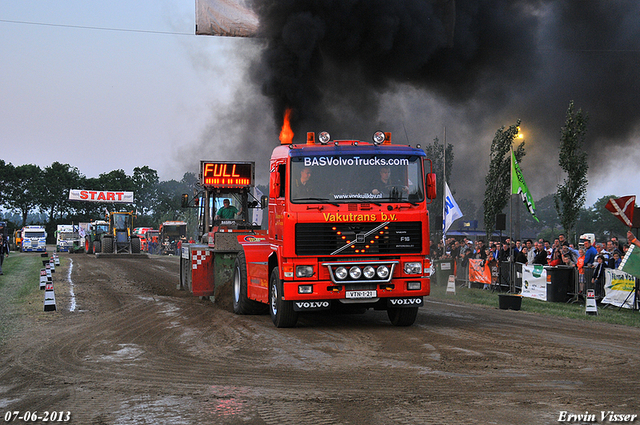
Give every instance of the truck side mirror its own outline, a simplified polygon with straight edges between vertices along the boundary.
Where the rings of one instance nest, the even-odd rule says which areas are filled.
[[[427,198],[430,199],[434,199],[437,197],[436,182],[436,174],[434,173],[428,173],[426,176],[426,188]]]
[[[189,207],[188,198],[188,194],[182,194],[181,197],[181,208],[187,208]]]
[[[260,205],[261,209],[264,209],[268,207],[268,198],[266,195],[262,195],[260,201]]]

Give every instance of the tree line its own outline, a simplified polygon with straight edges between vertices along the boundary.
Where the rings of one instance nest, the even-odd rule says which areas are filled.
[[[77,167],[57,162],[43,168],[32,164],[15,166],[0,159],[0,206],[3,212],[3,221],[8,221],[10,229],[20,228],[28,224],[42,224],[46,226],[47,232],[52,238],[57,224],[69,224],[101,219],[105,218],[105,210],[134,211],[137,215],[133,225],[158,228],[163,221],[174,220],[194,221],[193,210],[181,208],[181,194],[185,193],[193,195],[198,179],[194,173],[185,173],[181,180],[160,181],[156,171],[147,166],[133,168],[133,175],[128,175],[121,169],[102,174],[94,178],[88,178],[79,171]],[[134,193],[134,205],[121,204],[72,201],[68,199],[70,189],[109,190],[130,191]],[[29,216],[41,219],[36,222],[30,221]]]
[[[597,240],[608,240],[611,236],[626,237],[627,227],[604,207],[610,199],[620,197],[616,195],[603,196],[590,207],[585,207],[587,185],[588,157],[583,148],[587,131],[588,115],[580,109],[576,110],[572,100],[567,110],[565,124],[560,130],[558,165],[564,173],[565,177],[562,183],[558,185],[556,192],[547,195],[535,202],[536,221],[523,204],[517,207],[516,203],[521,203],[520,196],[511,194],[511,150],[519,164],[526,156],[525,141],[518,142],[520,119],[514,124],[497,130],[491,145],[489,170],[485,179],[485,192],[482,205],[478,208],[472,200],[458,199],[457,201],[464,215],[463,220],[470,221],[480,217],[487,237],[494,233],[497,215],[509,213],[509,201],[515,206],[512,221],[518,225],[520,235],[551,240],[561,233],[565,234],[568,240],[575,241],[577,236],[584,233],[595,233]],[[434,171],[437,175],[439,199],[435,200],[429,207],[431,215],[430,224],[432,231],[442,230],[442,195],[444,188],[443,182],[449,180],[454,158],[453,146],[449,143],[445,148],[436,137],[432,145],[428,145],[425,150],[434,163]],[[441,167],[443,163],[447,164],[446,177]],[[454,223],[451,230],[458,228]]]

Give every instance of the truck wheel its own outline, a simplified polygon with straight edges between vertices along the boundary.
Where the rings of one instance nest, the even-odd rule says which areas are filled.
[[[93,244],[93,254],[100,253],[101,251],[101,245],[100,241],[95,241]]]
[[[411,307],[409,308],[388,308],[387,312],[389,319],[394,326],[410,326],[416,321],[418,311],[418,307]]]
[[[113,239],[109,237],[102,239],[102,253],[113,253],[114,251],[113,243]]]
[[[248,298],[246,261],[244,252],[239,252],[235,260],[233,280],[233,309],[234,313],[244,315],[261,314],[266,312],[266,306],[263,304]]]
[[[269,295],[270,307],[269,309],[271,318],[275,326],[279,328],[294,327],[297,321],[297,312],[294,311],[293,302],[282,300],[283,286],[282,282],[279,277],[279,270],[277,266],[272,272],[270,278]]]
[[[131,252],[134,253],[140,253],[141,242],[139,238],[137,237],[132,237],[131,240]]]

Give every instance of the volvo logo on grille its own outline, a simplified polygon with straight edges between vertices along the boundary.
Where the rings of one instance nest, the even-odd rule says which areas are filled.
[[[363,244],[361,243],[365,243],[366,238],[365,240],[366,235],[364,233],[360,233],[356,235],[356,243]]]

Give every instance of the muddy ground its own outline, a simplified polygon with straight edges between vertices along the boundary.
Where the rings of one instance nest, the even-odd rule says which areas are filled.
[[[179,265],[176,257],[114,258],[61,254],[63,265],[53,274],[58,311],[44,313],[41,306],[26,306],[20,319],[26,326],[0,348],[0,413],[70,411],[70,423],[85,424],[556,424],[563,414],[574,423],[607,423],[600,411],[640,415],[640,329],[537,315],[532,313],[477,306],[427,299],[414,326],[406,328],[391,327],[385,312],[345,315],[316,314],[301,317],[295,329],[276,329],[268,316],[240,316],[176,289]],[[581,421],[567,415],[595,414]]]

